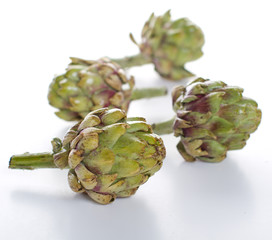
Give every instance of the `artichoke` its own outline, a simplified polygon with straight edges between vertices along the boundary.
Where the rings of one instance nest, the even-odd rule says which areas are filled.
[[[140,53],[136,55],[118,59],[111,58],[112,61],[120,65],[121,67],[126,68],[153,63],[157,72],[164,78],[171,80],[179,80],[193,75],[192,73],[185,69],[184,65],[188,62],[198,59],[203,55],[202,48],[204,41],[204,35],[200,28],[194,24],[187,18],[183,18],[172,21],[170,11],[167,11],[164,15],[156,17],[153,13],[142,28],[142,41],[139,45],[135,40],[132,34],[130,34],[131,40],[139,47]],[[91,61],[82,59],[74,58],[77,63],[87,66],[93,63]]]
[[[137,65],[141,65],[149,63],[153,63],[157,72],[164,78],[172,80],[177,80],[192,76],[193,74],[185,69],[184,65],[188,62],[195,60],[201,57],[203,53],[201,49],[204,43],[204,35],[200,28],[186,18],[183,18],[172,21],[170,11],[167,11],[164,15],[156,17],[153,13],[145,24],[142,30],[142,42],[138,45],[131,34],[130,36],[133,42],[137,44],[140,50],[140,54],[122,59],[113,59],[123,67],[129,67]]]
[[[103,107],[118,108],[127,111],[131,100],[134,100],[147,97],[161,96],[166,94],[167,92],[166,88],[158,88],[134,89],[134,77],[127,78],[123,69],[121,69],[119,65],[105,58],[97,61],[89,61],[83,63],[81,59],[72,58],[72,62],[68,68],[67,73],[55,77],[49,88],[48,98],[50,105],[59,109],[56,113],[57,116],[68,121],[83,119],[89,112]]]
[[[99,203],[104,204],[110,203],[117,197],[128,197],[132,195],[136,192],[140,185],[144,184],[148,179],[151,176],[161,168],[163,159],[165,158],[165,148],[162,139],[153,132],[151,126],[147,124],[144,118],[126,118],[125,112],[119,109],[113,109],[103,108],[94,111],[88,114],[83,121],[79,122],[68,131],[62,142],[57,138],[53,139],[52,143],[53,147],[53,153],[30,154],[16,155],[11,157],[9,167],[20,169],[51,168],[69,168],[68,179],[69,184],[72,190],[80,193],[84,192],[88,194],[90,198]]]
[[[225,159],[228,150],[242,149],[246,145],[246,141],[257,128],[261,120],[261,111],[255,101],[251,99],[243,97],[243,89],[238,87],[231,87],[221,81],[210,81],[202,78],[198,78],[190,83],[187,87],[179,86],[174,89],[172,93],[174,110],[176,111],[176,118],[161,124],[154,124],[154,131],[161,134],[173,131],[176,136],[181,138],[177,146],[178,150],[186,161],[192,161],[199,160],[207,162],[219,162]]]

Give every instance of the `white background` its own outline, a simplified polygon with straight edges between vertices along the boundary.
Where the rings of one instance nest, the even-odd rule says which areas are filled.
[[[168,1],[67,1],[10,1],[0,2],[0,16],[1,116],[0,205],[0,239],[48,239],[53,240],[68,239],[146,239],[167,240],[171,239],[198,240],[242,240],[272,240],[272,213],[271,98],[272,14],[269,0],[247,1],[238,0],[218,1],[205,0]],[[54,109],[48,105],[47,98],[48,86],[55,74],[62,73],[69,62],[68,56],[75,56],[89,59],[96,59],[103,56],[119,57],[137,53],[137,48],[128,38],[129,32],[133,32],[136,40],[140,41],[140,31],[145,21],[153,11],[158,15],[163,13],[171,8],[173,19],[187,17],[200,26],[205,34],[204,57],[187,65],[188,69],[200,76],[214,80],[222,80],[231,85],[237,85],[245,89],[244,94],[256,100],[263,113],[262,121],[258,130],[251,137],[243,150],[229,152],[227,157],[222,163],[212,164],[199,162],[191,163],[185,162],[175,149],[178,139],[171,135],[163,137],[168,152],[163,168],[131,197],[126,199],[119,199],[107,206],[96,204],[83,195],[72,193],[67,183],[67,171],[53,170],[20,171],[7,169],[10,155],[30,152],[51,151],[50,141],[53,136],[62,137],[71,124],[57,118],[54,114]],[[172,117],[171,100],[169,96],[156,99],[136,101],[131,104],[128,116],[145,116],[150,123]],[[129,73],[134,75],[138,86],[168,85],[169,89],[176,84],[162,79],[153,71],[153,67],[149,65],[141,68],[133,68]]]

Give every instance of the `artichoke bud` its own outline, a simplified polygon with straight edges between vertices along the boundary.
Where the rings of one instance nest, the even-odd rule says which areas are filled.
[[[149,177],[159,170],[165,157],[165,148],[161,138],[157,135],[153,133],[151,126],[146,123],[145,119],[141,118],[133,118],[127,119],[124,110],[116,109],[103,108],[91,112],[79,123],[78,123],[68,131],[63,141],[64,148],[58,149],[60,151],[54,154],[54,162],[59,168],[69,167],[68,180],[71,189],[76,192],[85,192],[95,201],[102,204],[107,204],[113,201],[117,197],[128,197],[135,193],[139,186],[145,183]]]
[[[62,147],[62,141],[58,138],[53,138],[52,142],[51,140],[52,148],[53,153],[57,153],[61,151]]]
[[[198,78],[192,82],[185,88],[181,86],[174,89],[172,94],[173,100],[173,107],[177,115],[173,127],[175,136],[180,137],[180,141],[177,147],[179,151],[186,161],[192,161],[199,160],[209,162],[218,162],[224,159],[228,150],[234,150],[243,148],[246,144],[249,135],[255,131],[260,123],[261,119],[261,111],[254,100],[243,97],[243,89],[238,87],[231,87],[220,81],[210,81],[202,78]]]
[[[78,59],[80,65],[76,65],[76,58],[72,59],[72,63],[68,68],[65,74],[55,77],[49,88],[48,98],[50,105],[60,110],[55,114],[61,118],[69,121],[76,120],[80,120],[86,116],[91,111],[97,109],[106,107],[113,108],[118,108],[127,111],[130,101],[131,94],[134,87],[134,81],[133,77],[127,78],[123,70],[116,64],[105,58],[95,61],[80,62],[80,59]]]
[[[184,68],[185,63],[195,60],[201,57],[203,53],[201,49],[204,43],[204,36],[200,28],[187,19],[183,18],[173,21],[169,10],[164,15],[160,16],[151,15],[149,19],[145,24],[142,30],[142,41],[139,45],[140,50],[144,57],[151,60],[155,64],[155,69],[162,77],[174,80],[177,80],[188,77],[193,75]]]

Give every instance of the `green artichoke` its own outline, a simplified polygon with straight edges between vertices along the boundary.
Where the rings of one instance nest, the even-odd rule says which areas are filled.
[[[72,190],[76,192],[85,192],[95,201],[102,204],[107,204],[112,202],[117,197],[128,197],[132,195],[136,192],[140,185],[144,184],[148,179],[151,176],[161,168],[163,159],[165,158],[165,149],[162,139],[153,132],[151,126],[146,123],[145,119],[141,118],[126,118],[125,112],[119,109],[114,109],[102,108],[89,113],[85,118],[70,129],[62,141],[57,138],[53,139],[53,153],[30,154],[16,155],[11,157],[9,168],[21,169],[50,168],[57,167],[62,169],[69,168],[68,179],[69,184]]]
[[[139,47],[140,53],[136,55],[118,59],[111,58],[112,61],[118,64],[123,68],[127,68],[135,66],[139,66],[151,63],[153,63],[157,72],[164,78],[171,80],[179,80],[193,75],[192,73],[185,69],[185,63],[198,59],[203,55],[202,48],[204,41],[204,35],[200,28],[186,18],[183,18],[172,21],[171,18],[170,9],[164,15],[156,17],[153,13],[142,28],[142,40],[139,45],[135,40],[131,33],[130,36],[131,40]],[[76,62],[86,66],[92,64],[92,61],[81,59],[77,59]]]
[[[83,64],[83,60],[71,57],[72,61],[66,73],[55,77],[49,88],[48,98],[50,105],[59,109],[56,113],[57,116],[68,121],[83,119],[89,112],[103,107],[118,108],[127,111],[131,100],[134,100],[147,97],[161,96],[166,94],[167,92],[166,88],[158,88],[134,89],[134,77],[127,78],[123,69],[121,69],[119,65],[105,58],[97,61],[85,61]]]
[[[129,67],[137,65],[142,65],[148,63],[153,63],[155,66],[155,70],[164,78],[172,80],[177,80],[192,76],[193,74],[185,69],[184,65],[188,62],[195,60],[201,57],[203,53],[201,49],[204,43],[204,36],[200,28],[187,19],[183,18],[176,20],[171,20],[170,11],[167,11],[164,15],[156,17],[153,13],[145,24],[142,30],[142,42],[138,45],[131,34],[130,36],[133,42],[135,42],[139,47],[141,53],[139,55],[128,57],[124,59],[113,59],[123,67]]]
[[[225,159],[228,150],[242,149],[246,144],[247,139],[257,128],[261,120],[261,111],[255,101],[251,99],[242,96],[243,89],[238,87],[232,87],[227,85],[221,81],[210,81],[202,78],[198,78],[190,83],[187,87],[179,86],[174,89],[172,94],[174,110],[176,111],[176,117],[174,121],[170,121],[160,124],[154,125],[154,132],[161,133],[168,132],[172,125],[175,136],[180,137],[180,141],[177,146],[180,153],[186,161],[192,161],[199,160],[207,162],[219,162]]]
[[[183,18],[173,21],[171,19],[170,10],[162,16],[156,17],[153,13],[147,22],[146,22],[142,31],[142,42],[139,46],[142,54],[147,58],[151,59],[155,66],[156,71],[165,78],[174,80],[181,79],[185,77],[192,76],[192,74],[184,69],[184,63],[195,60],[201,57],[203,53],[201,49],[204,43],[204,37],[201,29],[185,18]]]

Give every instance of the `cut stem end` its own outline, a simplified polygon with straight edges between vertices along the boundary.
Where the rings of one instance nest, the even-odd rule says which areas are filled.
[[[51,153],[38,153],[34,154],[26,153],[25,154],[17,155],[13,155],[10,159],[9,164],[9,168],[14,169],[23,169],[32,170],[40,168],[57,168],[57,167],[54,163],[53,154]]]

